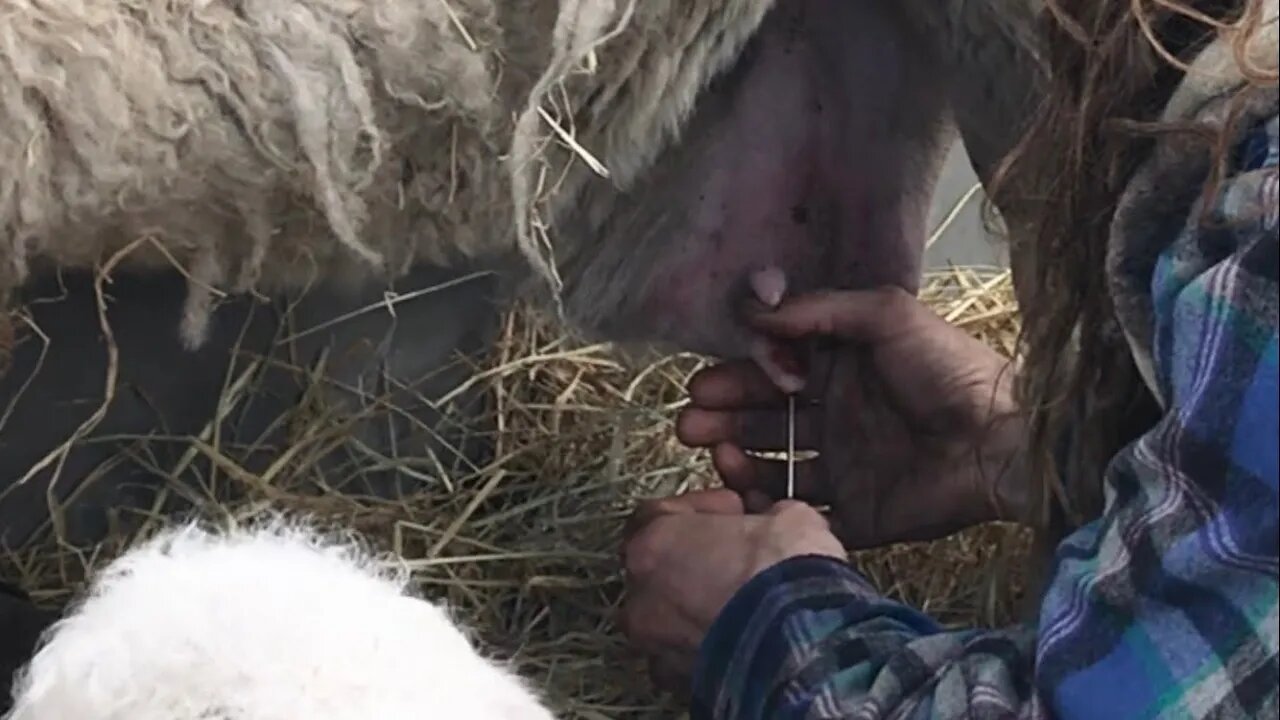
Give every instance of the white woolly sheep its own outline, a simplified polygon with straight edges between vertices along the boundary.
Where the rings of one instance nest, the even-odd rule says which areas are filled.
[[[13,708],[5,720],[417,720],[436,717],[481,720],[551,720],[552,716],[517,675],[480,655],[445,610],[408,593],[406,574],[378,563],[353,542],[329,538],[297,525],[275,523],[255,529],[213,534],[191,525],[172,530],[132,549],[103,570],[84,599],[48,632],[38,651],[15,685]]]

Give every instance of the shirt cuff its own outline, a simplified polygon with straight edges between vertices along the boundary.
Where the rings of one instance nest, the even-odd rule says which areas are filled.
[[[816,613],[838,609],[844,622],[861,616],[887,612],[924,635],[940,630],[935,621],[909,608],[885,599],[845,561],[827,556],[809,555],[789,558],[756,575],[733,596],[713,622],[700,647],[693,679],[691,712],[694,719],[753,717],[751,708],[759,704],[754,695],[774,686],[786,673],[786,666],[796,655],[805,655],[804,643],[787,632],[784,624],[794,613]]]

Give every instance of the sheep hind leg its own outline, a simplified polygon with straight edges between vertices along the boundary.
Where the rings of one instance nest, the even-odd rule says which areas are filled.
[[[187,287],[179,276],[117,277],[109,287],[108,319],[119,355],[116,389],[105,417],[62,460],[19,484],[31,466],[60,446],[102,403],[107,358],[92,281],[88,274],[38,280],[25,297],[34,324],[50,339],[46,346],[34,332],[16,349],[11,369],[0,379],[0,540],[8,548],[29,547],[48,540],[55,530],[75,546],[96,543],[151,510],[162,496],[161,513],[180,513],[214,495],[225,502],[246,485],[225,480],[237,470],[224,464],[217,471],[223,480],[209,488],[214,443],[251,476],[268,470],[291,445],[303,444],[291,460],[338,493],[397,497],[446,470],[484,465],[481,391],[460,396],[450,418],[425,401],[443,396],[463,381],[470,369],[456,358],[486,351],[497,336],[501,306],[492,277],[461,281],[474,271],[421,268],[397,284],[393,316],[383,307],[384,288],[352,293],[317,289],[292,302],[265,304],[246,298],[225,299],[212,317],[207,342],[194,352],[184,349],[177,330]],[[406,471],[376,457],[431,455],[441,462]],[[223,414],[219,437],[197,453],[190,438],[204,434],[217,414]],[[259,370],[243,394],[227,391],[256,364]],[[51,521],[50,500],[59,509],[57,525]],[[360,442],[333,442],[341,433]],[[358,468],[382,464],[378,471],[360,472]]]
[[[41,634],[57,619],[55,612],[36,607],[27,596],[18,589],[0,581],[0,713],[8,712],[12,701],[10,687],[13,676],[29,659]]]
[[[305,362],[307,367],[323,366],[324,381],[319,394],[310,396],[324,415],[321,426],[340,439],[341,448],[326,455],[318,469],[330,489],[345,494],[397,498],[429,484],[471,474],[488,463],[492,425],[484,384],[466,384],[496,340],[506,296],[495,274],[479,268],[445,269],[427,266],[414,269],[392,291],[373,287],[357,293],[312,293],[292,308],[293,330],[285,334],[278,352]],[[305,407],[297,418],[304,427],[312,420]],[[294,372],[277,365],[273,371]]]

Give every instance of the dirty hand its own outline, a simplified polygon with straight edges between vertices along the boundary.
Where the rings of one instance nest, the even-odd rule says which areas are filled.
[[[1016,468],[1021,440],[1020,420],[1014,411],[1007,362],[990,348],[945,321],[900,288],[819,293],[787,300],[774,309],[761,307],[750,312],[750,322],[778,348],[804,388],[796,400],[796,447],[819,452],[818,458],[797,464],[797,498],[832,507],[835,531],[850,548],[874,547],[894,542],[935,539],[984,521],[1015,518],[1021,502]],[[728,362],[702,371],[689,382],[691,403],[678,420],[677,435],[688,446],[713,448],[713,463],[727,486],[743,493],[749,510],[765,506],[785,494],[786,463],[757,457],[744,452],[786,450],[786,397],[755,362]],[[824,349],[805,357],[799,346],[825,343]]]
[[[620,620],[621,628],[633,645],[649,658],[651,675],[658,686],[677,693],[687,691],[698,649],[711,624],[735,593],[755,575],[788,558],[818,554],[846,560],[847,555],[821,515],[803,503],[781,502],[761,514],[746,514],[739,494],[720,488],[642,504],[627,526],[622,553],[626,576],[626,596]]]

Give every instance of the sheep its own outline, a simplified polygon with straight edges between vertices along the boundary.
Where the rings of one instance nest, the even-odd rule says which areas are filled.
[[[446,608],[411,595],[405,571],[378,558],[349,537],[322,533],[315,526],[278,519],[243,528],[212,532],[192,523],[177,525],[132,548],[100,571],[86,594],[45,634],[33,659],[17,678],[9,720],[415,720],[424,717],[473,718],[477,720],[551,720],[552,715],[529,685],[508,668],[481,655]]]
[[[73,532],[92,511],[139,500],[119,487],[144,487],[115,445],[92,436],[198,435],[212,424],[234,351],[309,366],[320,357],[348,361],[340,373],[324,363],[325,399],[356,403],[371,378],[411,390],[471,338],[437,318],[452,313],[478,327],[494,319],[484,291],[459,290],[359,314],[426,275],[497,264],[505,282],[526,287],[590,339],[757,361],[781,381],[771,350],[737,313],[759,271],[782,270],[784,292],[890,284],[916,289],[932,184],[954,131],[962,136],[984,178],[1015,135],[1038,70],[1028,28],[1037,0],[326,0],[11,0],[0,19],[0,294],[23,310],[29,342],[17,344],[0,392],[0,539],[22,545],[45,524],[49,504],[75,495],[81,511],[67,521]],[[280,347],[251,297],[296,310],[313,324],[284,331],[306,347]],[[386,454],[402,437],[366,422],[355,430],[374,452]],[[275,428],[279,417],[256,404],[249,426]],[[0,372],[10,343],[0,296]],[[270,395],[297,396],[278,381]]]
[[[614,181],[626,184],[689,108],[698,89],[743,43],[769,4],[766,0],[703,2],[688,15],[668,7],[617,6],[612,0],[582,2],[487,0],[416,2],[393,0],[248,0],[170,3],[147,0],[86,0],[69,4],[22,0],[7,4],[0,48],[0,218],[0,292],[17,287],[36,266],[70,269],[107,265],[122,270],[180,267],[192,282],[183,337],[194,347],[204,335],[211,295],[221,291],[273,293],[331,279],[353,282],[400,275],[415,263],[473,257],[512,245],[514,227],[531,259],[550,274],[526,225],[534,208],[545,107],[567,92],[570,112],[582,113],[593,96],[601,119],[587,123],[586,141],[608,134]],[[627,41],[613,52],[596,56],[612,66],[570,78],[619,23],[628,23]],[[644,65],[670,69],[640,81],[627,73]],[[582,183],[583,170],[574,166],[561,181],[566,189]],[[687,36],[688,46],[662,43],[672,32]]]
[[[421,263],[448,264],[518,249],[573,322],[611,337],[673,343],[686,349],[746,353],[749,340],[724,306],[750,272],[770,263],[783,265],[796,288],[840,282],[889,282],[915,287],[923,213],[945,149],[949,82],[1017,58],[1017,32],[1004,28],[1027,0],[951,4],[804,0],[779,5],[769,0],[433,0],[206,0],[176,3],[159,0],[15,0],[6,4],[0,49],[0,296],[10,295],[40,269],[179,270],[190,283],[181,337],[192,348],[204,341],[213,301],[224,293],[276,294],[330,282],[346,287],[395,279]],[[646,322],[665,294],[667,280],[686,287]],[[862,232],[885,236],[874,243],[830,236]],[[733,257],[715,249],[732,232]],[[710,304],[707,312],[690,315],[687,303]],[[985,93],[968,106],[990,107]],[[964,123],[975,137],[982,123]]]

